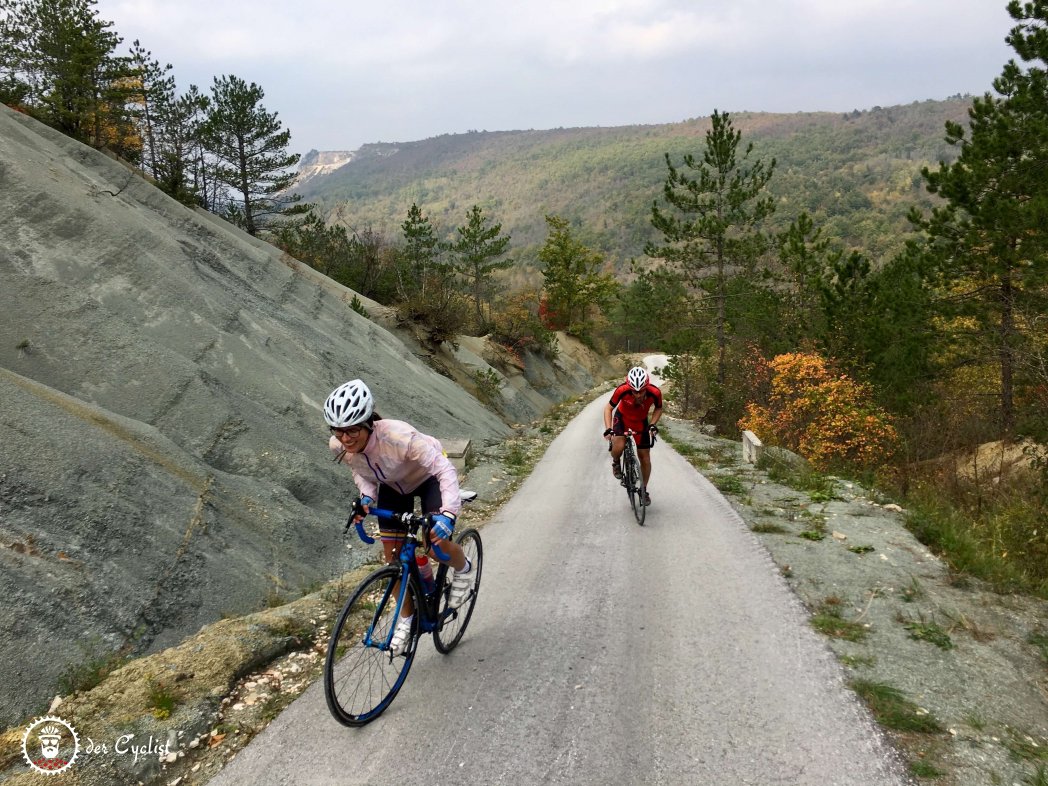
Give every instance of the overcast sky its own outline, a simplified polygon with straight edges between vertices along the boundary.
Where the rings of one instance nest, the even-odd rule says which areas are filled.
[[[353,150],[368,142],[414,141],[446,133],[675,122],[720,111],[847,111],[986,91],[1014,52],[1003,40],[1013,24],[1002,0],[367,0],[252,0],[98,0],[97,11],[129,45],[137,38],[162,63],[171,62],[180,91],[194,83],[206,92],[217,75],[233,74],[264,89],[263,105],[292,132],[290,151]]]

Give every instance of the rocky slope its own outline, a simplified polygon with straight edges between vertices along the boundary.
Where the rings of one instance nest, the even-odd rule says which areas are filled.
[[[0,437],[0,594],[8,600],[0,609],[0,662],[0,722],[15,722],[47,705],[62,677],[77,665],[96,665],[116,652],[142,653],[173,645],[208,622],[297,594],[334,574],[339,553],[337,526],[353,484],[330,462],[320,407],[329,390],[347,379],[363,376],[374,389],[382,415],[407,420],[440,438],[469,439],[479,446],[501,440],[510,432],[507,420],[534,418],[553,398],[593,384],[589,371],[565,362],[550,368],[545,392],[532,389],[501,417],[448,377],[462,364],[448,349],[429,359],[446,373],[441,374],[414,355],[397,334],[348,307],[354,293],[216,218],[171,200],[123,165],[0,105]],[[523,370],[505,369],[507,391]],[[488,369],[482,348],[473,363]]]
[[[355,153],[350,151],[323,151],[311,150],[300,158],[294,188],[300,188],[314,178],[329,174],[353,160]]]

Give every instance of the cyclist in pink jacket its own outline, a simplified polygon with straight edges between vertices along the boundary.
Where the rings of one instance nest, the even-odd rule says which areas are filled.
[[[366,384],[357,378],[340,386],[328,396],[324,406],[324,417],[332,432],[329,445],[339,461],[349,466],[360,495],[357,503],[362,513],[354,516],[354,523],[364,517],[371,506],[399,513],[414,512],[414,498],[420,499],[423,513],[432,514],[431,540],[449,557],[452,576],[448,605],[457,609],[468,594],[473,578],[472,569],[461,547],[451,539],[461,502],[457,472],[444,453],[440,441],[417,430],[406,422],[381,418],[374,410],[374,400]],[[396,562],[406,531],[399,522],[383,521],[380,536],[387,564]],[[407,645],[414,611],[409,596],[391,642],[394,654],[400,654]]]

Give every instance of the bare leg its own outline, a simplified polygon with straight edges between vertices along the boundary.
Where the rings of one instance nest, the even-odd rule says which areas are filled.
[[[382,543],[385,560],[387,564],[397,564],[399,553],[404,541],[400,540],[391,541],[383,540]],[[401,618],[410,617],[414,612],[414,608],[411,594],[407,593],[405,597],[405,601],[401,609]],[[399,593],[399,580],[394,588],[394,593]]]
[[[431,535],[431,542],[437,544],[441,551],[449,556],[448,564],[455,570],[459,571],[465,567],[466,559],[463,549],[458,544],[451,540],[439,540]]]
[[[638,455],[641,465],[643,481],[646,489],[647,487],[651,472],[650,449],[638,449]]]

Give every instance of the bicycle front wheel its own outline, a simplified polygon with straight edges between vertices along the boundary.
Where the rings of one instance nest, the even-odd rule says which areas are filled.
[[[434,643],[438,651],[445,654],[450,652],[460,641],[470,620],[478,595],[483,565],[483,552],[482,543],[478,530],[470,528],[463,531],[456,536],[455,540],[462,548],[467,558],[472,565],[472,582],[469,592],[461,605],[456,609],[448,608],[450,582],[447,578],[448,570],[444,565],[438,572],[438,579],[441,583],[441,597],[438,610],[438,625],[434,632]]]
[[[391,703],[404,683],[414,659],[418,635],[418,616],[416,612],[411,638],[407,650],[399,656],[394,656],[388,646],[397,617],[397,595],[402,570],[394,566],[386,566],[375,571],[360,584],[338,617],[330,639],[324,669],[325,695],[329,709],[337,721],[348,726],[362,726],[379,716]],[[409,583],[408,589],[416,610],[422,607],[415,586]]]
[[[635,448],[631,446],[627,451],[626,462],[628,466],[626,473],[626,483],[632,509],[639,525],[643,525],[646,514],[646,507],[644,503],[644,496],[645,490],[642,469],[638,455]]]

